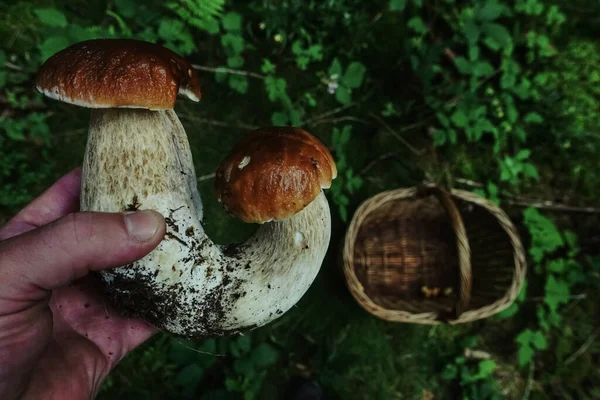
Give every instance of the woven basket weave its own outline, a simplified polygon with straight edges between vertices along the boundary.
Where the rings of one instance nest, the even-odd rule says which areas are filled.
[[[430,324],[445,323],[456,324],[486,318],[506,308],[514,301],[522,286],[526,271],[525,254],[517,231],[508,217],[500,208],[474,193],[453,189],[449,192],[437,186],[431,185],[383,192],[365,201],[355,213],[346,234],[343,251],[344,272],[349,290],[360,305],[370,313],[389,321]]]

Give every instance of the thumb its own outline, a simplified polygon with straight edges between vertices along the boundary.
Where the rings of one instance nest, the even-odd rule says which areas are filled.
[[[156,211],[142,211],[128,214],[113,213],[83,212],[72,214],[46,225],[0,243],[0,293],[5,294],[23,295],[36,288],[50,290],[67,284],[91,271],[125,265],[143,257],[154,249],[164,237],[165,229],[165,219]]]

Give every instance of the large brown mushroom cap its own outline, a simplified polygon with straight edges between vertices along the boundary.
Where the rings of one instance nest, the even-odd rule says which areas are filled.
[[[250,132],[246,138],[236,145],[232,151],[222,162],[217,169],[215,183],[218,197],[227,211],[246,222],[259,223],[289,218],[313,201],[323,188],[329,188],[333,179],[337,176],[337,170],[332,156],[325,145],[311,134],[299,128],[283,127],[267,127]]]
[[[158,109],[173,109],[178,93],[198,102],[200,98],[200,88],[197,76],[190,63],[176,53],[162,46],[143,41],[127,39],[99,39],[77,43],[55,54],[41,66],[36,78],[36,86],[39,91],[54,99],[89,108],[102,108],[121,107]]]

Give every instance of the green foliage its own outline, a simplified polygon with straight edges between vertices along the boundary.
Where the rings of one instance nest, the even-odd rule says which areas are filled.
[[[338,102],[345,105],[349,104],[352,100],[352,90],[358,88],[362,85],[366,71],[366,67],[359,62],[353,62],[348,65],[345,71],[339,60],[335,57],[328,71],[328,77],[324,78],[324,83],[327,84],[329,93],[335,93],[335,97]]]
[[[498,400],[503,398],[499,393],[499,388],[494,378],[494,371],[496,371],[497,366],[495,361],[490,359],[476,360],[468,359],[462,354],[466,348],[472,347],[477,344],[477,339],[473,337],[467,337],[462,340],[461,354],[455,357],[451,363],[446,364],[440,376],[443,380],[456,382],[459,386],[462,394],[461,398],[473,400]]]
[[[331,198],[336,205],[342,221],[347,221],[348,217],[347,207],[348,207],[350,198],[363,184],[362,178],[356,175],[353,169],[348,164],[345,153],[346,147],[351,138],[352,126],[346,124],[342,129],[334,128],[332,136],[332,145],[338,173],[338,177],[334,180],[330,189],[330,194]]]
[[[175,388],[178,395],[184,398],[194,398],[200,389],[206,397],[223,395],[223,388],[230,393],[240,393],[244,399],[249,400],[256,399],[261,390],[267,374],[267,369],[276,363],[279,358],[279,352],[270,344],[266,342],[260,342],[254,343],[252,337],[245,335],[235,338],[209,339],[199,344],[189,341],[184,342],[172,341],[170,353],[170,358],[176,366],[176,372],[174,380]],[[225,367],[225,376],[221,387],[208,392],[201,385],[204,377],[216,366]]]
[[[180,20],[184,21],[194,27],[198,28],[211,34],[219,33],[218,18],[224,10],[225,0],[178,0],[176,1],[167,2],[166,7],[173,11],[178,16]]]

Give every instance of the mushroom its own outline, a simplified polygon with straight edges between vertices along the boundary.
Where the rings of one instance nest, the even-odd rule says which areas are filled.
[[[202,205],[197,188],[193,161],[185,131],[173,109],[177,92],[197,102],[200,97],[198,80],[190,64],[173,52],[154,44],[132,40],[102,39],[76,44],[54,55],[41,67],[36,80],[37,89],[52,98],[92,109],[82,175],[81,209],[108,212],[154,209],[164,214],[167,227],[165,238],[150,254],[132,264],[101,272],[102,281],[111,300],[124,314],[143,318],[163,330],[189,338],[230,334],[261,326],[279,317],[299,301],[318,273],[330,240],[330,210],[322,189],[329,187],[337,172],[332,156],[322,143],[304,130],[286,127],[260,129],[252,132],[227,156],[217,170],[215,183],[218,196],[226,210],[245,221],[262,224],[254,235],[243,244],[218,246],[204,233]]]

